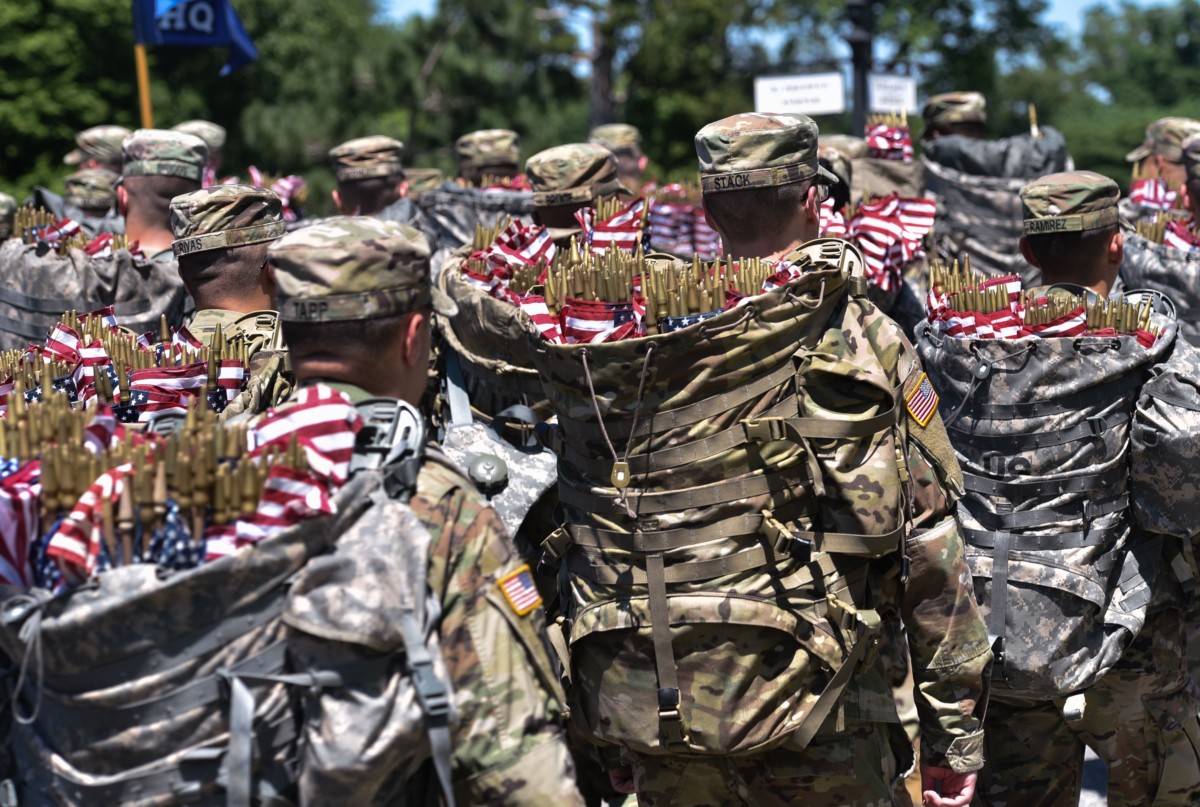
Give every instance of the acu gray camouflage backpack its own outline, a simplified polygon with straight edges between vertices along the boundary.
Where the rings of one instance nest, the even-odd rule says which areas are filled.
[[[1176,307],[1180,335],[1194,345],[1200,344],[1200,251],[1186,251],[1155,243],[1139,235],[1126,232],[1124,244],[1124,256],[1120,271],[1121,280],[1128,289],[1145,289],[1159,292],[1171,298]]]
[[[1143,459],[1134,436],[1135,404],[1152,370],[1171,350],[1177,331],[1171,322],[1155,344],[1145,349],[1131,335],[1003,339],[953,338],[924,323],[918,328],[918,347],[925,368],[942,398],[948,433],[963,470],[965,494],[958,504],[967,557],[996,658],[992,686],[1018,695],[1041,699],[1078,692],[1096,682],[1118,659],[1143,626],[1164,555],[1163,538],[1153,525],[1133,522],[1131,473]]]
[[[388,803],[425,803],[404,800],[429,759],[447,803],[454,805],[449,783],[451,701],[426,580],[429,535],[405,502],[415,485],[418,454],[412,454],[412,434],[393,401],[374,400],[358,405],[369,421],[359,435],[350,479],[335,495],[336,514],[307,520],[244,550],[187,571],[171,573],[149,564],[111,569],[67,594],[7,589],[0,607],[0,651],[14,662],[5,687],[13,717],[7,744],[16,760],[9,779],[0,786],[0,805],[227,804],[360,804],[374,797]],[[356,731],[363,708],[389,714],[384,736]]]

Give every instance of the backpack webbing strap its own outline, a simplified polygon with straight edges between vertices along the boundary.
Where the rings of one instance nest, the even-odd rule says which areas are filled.
[[[432,657],[424,641],[424,634],[412,609],[404,609],[401,613],[400,624],[407,660],[407,664],[424,716],[431,752],[431,757],[447,807],[456,807],[451,779],[451,739],[449,725],[450,703],[449,689],[434,670]]]
[[[446,357],[446,393],[450,414],[450,425],[465,425],[473,422],[469,397],[465,387],[462,370],[457,352],[448,349]]]
[[[884,412],[861,421],[836,420],[831,418],[809,417],[781,418],[766,417],[752,418],[742,421],[747,438],[756,442],[782,441],[801,442],[805,439],[831,440],[864,438],[887,430],[895,424],[895,400]]]
[[[986,623],[995,666],[994,674],[1005,679],[1005,666],[1004,641],[1007,607],[1009,560],[1011,533],[997,533],[993,543],[992,562],[991,596],[990,609]]]
[[[687,728],[683,722],[681,698],[670,630],[669,610],[666,595],[666,578],[663,555],[659,552],[646,556],[646,573],[649,605],[651,614],[651,632],[654,648],[658,687],[657,697],[660,730],[668,746],[686,745],[688,741]]]
[[[750,441],[742,424],[736,422],[729,427],[709,436],[686,443],[631,456],[627,460],[632,475],[639,475],[668,470],[712,459],[732,449],[747,445]],[[577,442],[564,440],[562,450],[559,454],[561,462],[592,476],[607,480],[611,472],[612,461],[597,456],[596,452]],[[779,417],[796,411],[796,396],[789,395],[766,410],[760,417]]]
[[[1014,452],[1047,448],[1095,437],[1101,437],[1109,430],[1129,422],[1132,416],[1130,410],[1122,410],[1105,416],[1093,416],[1087,418],[1073,427],[1059,430],[1041,429],[1032,433],[1020,434],[978,434],[972,429],[964,429],[957,421],[949,427],[953,431],[966,435],[973,450],[993,450]]]
[[[628,498],[633,503],[638,514],[645,516],[714,506],[794,489],[804,485],[807,474],[797,474],[795,466],[783,469],[684,489],[653,492],[630,488]],[[619,491],[613,490],[612,494],[582,489],[560,474],[559,487],[560,502],[590,512],[627,516],[627,509],[616,502]]]
[[[858,610],[855,615],[856,640],[854,646],[793,734],[794,747],[805,748],[832,712],[853,675],[864,658],[868,649],[874,645],[882,623],[878,613],[872,610]]]
[[[1056,496],[1066,494],[1090,493],[1096,490],[1111,490],[1127,479],[1128,471],[1124,464],[1117,464],[1102,472],[1076,475],[1062,479],[1037,478],[1033,479],[993,479],[966,471],[963,472],[965,491],[1003,497],[1019,501],[1025,501],[1034,496]]]
[[[633,432],[633,414],[613,413],[612,420],[606,419],[605,426],[611,438],[643,437],[668,430],[688,426],[726,414],[790,382],[797,372],[791,362],[784,362],[779,368],[703,400],[673,409],[648,412],[639,421],[637,431]],[[559,422],[566,438],[578,441],[603,441],[603,432],[599,423],[567,419]]]
[[[1064,505],[1041,507],[1033,510],[1010,513],[993,513],[977,506],[977,500],[972,497],[965,497],[959,501],[967,512],[987,530],[1004,530],[1025,529],[1054,525],[1064,521],[1079,520],[1089,521],[1098,517],[1123,511],[1129,507],[1129,493],[1124,493],[1104,504],[1097,504],[1093,501],[1073,502]]]
[[[1033,535],[998,531],[994,532],[963,528],[963,535],[965,542],[972,547],[984,549],[993,549],[998,562],[1001,551],[1005,553],[1012,551],[1028,552],[1035,551],[1063,551],[1102,546],[1119,530],[1115,527],[1061,533],[1050,535]]]
[[[1101,386],[1088,388],[1050,400],[1019,403],[974,403],[961,417],[970,420],[1001,420],[1026,419],[1066,413],[1075,413],[1093,406],[1110,404],[1122,396],[1139,388],[1143,382],[1142,374],[1132,372]]]

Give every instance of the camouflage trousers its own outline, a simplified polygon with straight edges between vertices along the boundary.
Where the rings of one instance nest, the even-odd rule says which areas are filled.
[[[1085,745],[1091,748],[1108,766],[1108,804],[1112,807],[1200,805],[1200,722],[1197,718],[1197,690],[1187,671],[1183,624],[1179,612],[1171,610],[1152,615],[1121,661],[1086,693],[1082,719],[1068,722],[1063,715],[1064,699],[1041,701],[1011,699],[993,689],[985,725],[985,767],[980,773],[976,803],[988,807],[1075,807],[1080,799]]]
[[[822,729],[806,748],[799,750],[785,746],[764,753],[738,757],[679,757],[634,755],[633,765],[639,806],[646,807],[816,807],[909,807],[911,803],[902,783],[912,764],[912,747],[900,724],[868,723],[847,720],[843,732]]]

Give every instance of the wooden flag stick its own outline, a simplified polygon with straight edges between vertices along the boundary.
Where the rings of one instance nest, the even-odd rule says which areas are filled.
[[[153,129],[153,118],[148,67],[145,45],[141,43],[135,43],[135,51],[137,78],[142,128]]]

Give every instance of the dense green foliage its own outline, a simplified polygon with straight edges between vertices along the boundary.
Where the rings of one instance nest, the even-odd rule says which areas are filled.
[[[832,0],[546,0],[519,4],[500,0],[441,0],[434,15],[391,24],[380,19],[377,0],[241,0],[236,6],[260,51],[260,60],[228,77],[217,76],[226,54],[215,50],[184,48],[151,50],[156,125],[167,125],[191,117],[207,117],[230,128],[225,169],[238,172],[250,162],[270,172],[300,172],[308,176],[318,202],[331,184],[323,153],[341,140],[374,132],[404,139],[414,163],[451,168],[453,138],[476,127],[508,126],[523,133],[525,153],[585,136],[590,123],[620,118],[640,126],[655,167],[664,175],[685,176],[695,170],[691,137],[703,123],[751,107],[754,75],[830,68],[845,56],[843,3]],[[1078,164],[1127,179],[1123,154],[1139,142],[1146,122],[1168,113],[1195,114],[1200,87],[1200,0],[1088,11],[1081,40],[1070,43],[1040,24],[1046,0],[880,0],[875,3],[878,69],[918,71],[925,92],[972,88],[987,93],[993,134],[1010,134],[1025,128],[1028,102],[1036,103],[1041,121],[1063,129]],[[5,0],[0,11],[0,188],[22,195],[34,182],[57,186],[74,131],[98,123],[138,124],[129,0]],[[848,131],[848,116],[819,120],[825,131]],[[592,31],[586,43],[575,34],[582,26]]]

